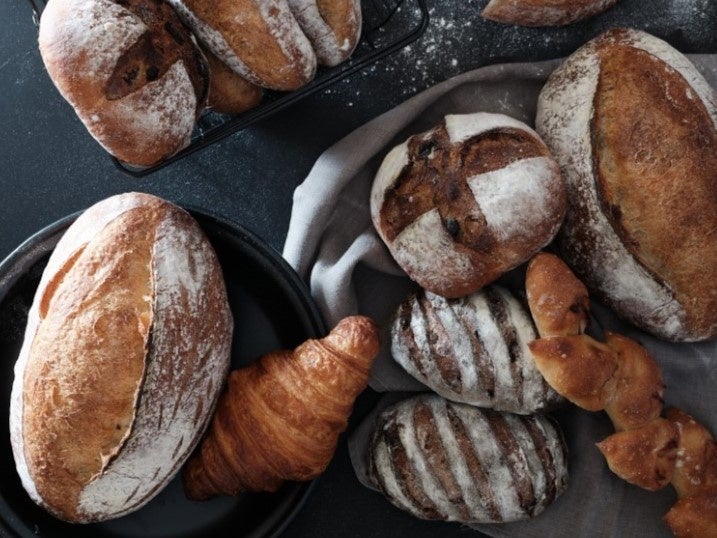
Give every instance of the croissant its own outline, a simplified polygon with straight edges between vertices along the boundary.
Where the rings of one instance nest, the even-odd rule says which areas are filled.
[[[371,319],[360,315],[342,319],[326,338],[307,340],[292,351],[285,350],[269,353],[250,366],[231,373],[207,434],[182,471],[186,496],[193,500],[205,500],[217,495],[234,495],[244,490],[259,491],[276,491],[284,481],[302,481],[314,479],[326,469],[334,453],[340,433],[344,431],[356,397],[367,385],[370,369],[379,349],[378,328]]]
[[[538,331],[543,337],[528,343],[537,367],[557,393],[581,407],[593,411],[605,410],[618,431],[597,444],[612,471],[625,480],[648,490],[657,490],[671,483],[680,498],[663,519],[678,538],[717,536],[717,442],[708,430],[683,411],[671,408],[662,416],[664,385],[659,367],[644,347],[624,336],[607,332],[604,345],[583,333],[584,325],[575,322],[585,310],[579,286],[574,285],[576,278],[562,261],[554,255],[541,254],[531,261],[526,277],[526,287],[530,309],[533,316],[543,320],[568,320],[548,329]],[[566,290],[549,290],[556,282],[567,282]],[[545,299],[552,296],[561,298],[554,301]],[[561,274],[559,279],[545,276]],[[577,298],[578,309],[571,297]]]

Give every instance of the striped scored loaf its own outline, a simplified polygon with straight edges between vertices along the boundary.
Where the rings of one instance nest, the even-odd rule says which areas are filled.
[[[436,395],[423,394],[401,402],[385,410],[378,419],[369,449],[369,476],[373,483],[395,505],[419,518],[474,523],[510,522],[527,519],[538,515],[564,491],[567,483],[566,448],[560,432],[549,418],[541,415],[522,416],[450,402]]]
[[[437,393],[449,400],[521,414],[529,414],[552,407],[563,400],[546,382],[535,365],[527,344],[538,337],[530,316],[520,302],[505,289],[498,286],[488,286],[479,291],[461,299],[447,299],[423,290],[411,296],[400,305],[393,322],[391,334],[391,349],[393,357],[407,372]]]

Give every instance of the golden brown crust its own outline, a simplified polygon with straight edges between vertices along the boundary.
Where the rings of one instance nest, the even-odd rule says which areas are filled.
[[[584,409],[595,411],[602,410],[613,395],[615,388],[615,374],[618,368],[617,356],[612,349],[586,335],[575,335],[571,336],[541,338],[530,343],[529,347],[534,357],[536,365],[547,381],[559,394]]]
[[[611,470],[622,479],[645,489],[653,491],[663,488],[670,483],[675,467],[677,452],[677,445],[679,432],[674,424],[664,419],[659,418],[639,428],[615,433],[596,445],[603,454]]]
[[[212,412],[228,368],[232,321],[220,268],[214,252],[191,215],[169,203],[150,195],[130,193],[106,199],[86,211],[64,234],[47,265],[29,315],[24,344],[16,364],[10,411],[11,440],[18,473],[31,498],[61,519],[73,522],[101,521],[123,515],[144,505],[168,483],[199,440]]]
[[[663,406],[663,396],[665,385],[662,379],[661,372],[657,364],[644,347],[626,337],[606,331],[606,345],[615,351],[619,366],[615,375],[616,381],[614,394],[605,407],[607,413],[618,431],[637,428],[659,417]]]
[[[207,106],[219,113],[234,115],[247,111],[259,105],[262,99],[262,92],[261,88],[250,82],[231,69],[211,52],[205,51],[211,75]]]
[[[592,134],[598,189],[604,213],[630,253],[657,281],[670,287],[679,303],[687,306],[687,324],[696,327],[711,326],[717,308],[717,295],[709,292],[717,278],[717,210],[717,130],[703,102],[695,97],[687,81],[673,68],[649,53],[626,44],[606,42],[600,50],[600,74],[595,95]]]
[[[672,479],[672,483],[680,497],[691,495],[706,487],[717,487],[717,445],[711,433],[703,426],[686,413],[676,408],[671,408],[666,411],[666,418],[676,425],[680,434],[678,448],[677,465]]]
[[[316,68],[316,57],[310,44],[291,13],[286,0],[263,0],[259,2],[252,0],[169,0],[184,17],[207,48],[247,79],[260,86],[283,91],[295,90],[306,84],[313,78]]]
[[[174,154],[188,144],[196,118],[205,105],[209,81],[208,67],[191,34],[170,6],[164,1],[142,0],[123,0],[119,3],[108,0],[59,0],[49,2],[42,15],[39,41],[40,51],[48,73],[62,95],[73,107],[89,132],[106,150],[119,159],[133,165],[148,166]]]
[[[48,305],[33,343],[25,376],[24,413],[25,453],[28,464],[33,471],[38,493],[65,519],[76,519],[80,491],[120,451],[133,423],[138,392],[143,377],[147,343],[152,314],[151,301],[153,294],[150,272],[151,247],[157,222],[162,216],[162,210],[155,205],[130,210],[111,223],[95,240],[95,244],[107,243],[101,251],[89,244],[44,302]],[[132,251],[127,251],[127,244],[133,245]],[[117,240],[108,243],[109,236]]]
[[[618,0],[492,0],[482,13],[482,17],[498,22],[526,26],[558,26],[565,25],[589,18],[610,8]]]
[[[681,498],[664,517],[665,522],[677,538],[705,538],[717,536],[717,486],[711,486],[691,495]]]
[[[541,337],[575,335],[584,333],[589,320],[589,297],[587,289],[562,260],[553,254],[543,252],[534,256],[528,265],[525,284],[528,303],[532,316]]]
[[[219,494],[233,495],[242,490],[274,491],[286,480],[310,480],[323,472],[334,453],[339,434],[344,430],[355,399],[367,384],[371,365],[379,350],[378,331],[374,321],[362,316],[352,316],[341,321],[328,336],[320,340],[307,340],[292,351],[277,351],[263,356],[251,366],[231,373],[226,390],[221,398],[211,426],[199,449],[185,467],[183,476],[186,494],[192,500],[205,500]]]

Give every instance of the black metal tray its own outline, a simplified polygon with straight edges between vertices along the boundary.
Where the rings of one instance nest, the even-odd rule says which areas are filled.
[[[151,167],[137,168],[112,157],[115,165],[122,171],[136,177],[146,176],[211,144],[276,113],[312,94],[318,92],[410,44],[423,34],[429,24],[429,13],[425,0],[362,0],[363,29],[361,38],[351,58],[335,67],[319,69],[313,81],[300,89],[290,92],[265,91],[262,103],[257,107],[242,114],[230,116],[207,110],[198,119],[189,145],[173,156]],[[33,20],[39,27],[39,19],[47,0],[28,0],[33,10]]]
[[[7,424],[9,407],[0,405],[0,422],[6,426],[0,430],[0,536],[23,537],[176,537],[180,538],[199,537],[266,538],[278,536],[301,508],[314,483],[287,483],[275,493],[245,493],[235,497],[221,497],[200,503],[187,500],[182,491],[181,479],[177,477],[144,507],[119,519],[88,525],[74,525],[60,521],[33,503],[23,488],[15,468]],[[248,364],[262,354],[281,348],[292,348],[308,338],[325,336],[326,326],[306,287],[298,276],[279,254],[247,229],[202,211],[190,209],[216,250],[223,271],[235,324],[232,351],[232,368]],[[13,376],[13,367],[21,347],[28,310],[49,255],[62,235],[79,214],[73,214],[34,234],[0,264],[0,400],[9,402]]]

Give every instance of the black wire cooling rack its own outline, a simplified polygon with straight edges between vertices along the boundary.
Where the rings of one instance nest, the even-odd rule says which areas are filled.
[[[151,167],[138,168],[113,158],[113,162],[121,171],[136,177],[143,177],[160,169],[280,111],[316,92],[320,91],[412,43],[424,33],[429,23],[429,13],[425,0],[362,0],[363,25],[362,36],[351,58],[335,67],[319,69],[313,81],[300,89],[290,92],[265,91],[262,103],[257,107],[242,114],[230,116],[207,110],[198,119],[189,145],[173,156]],[[47,0],[27,0],[32,6],[34,23],[39,26],[39,19]]]

